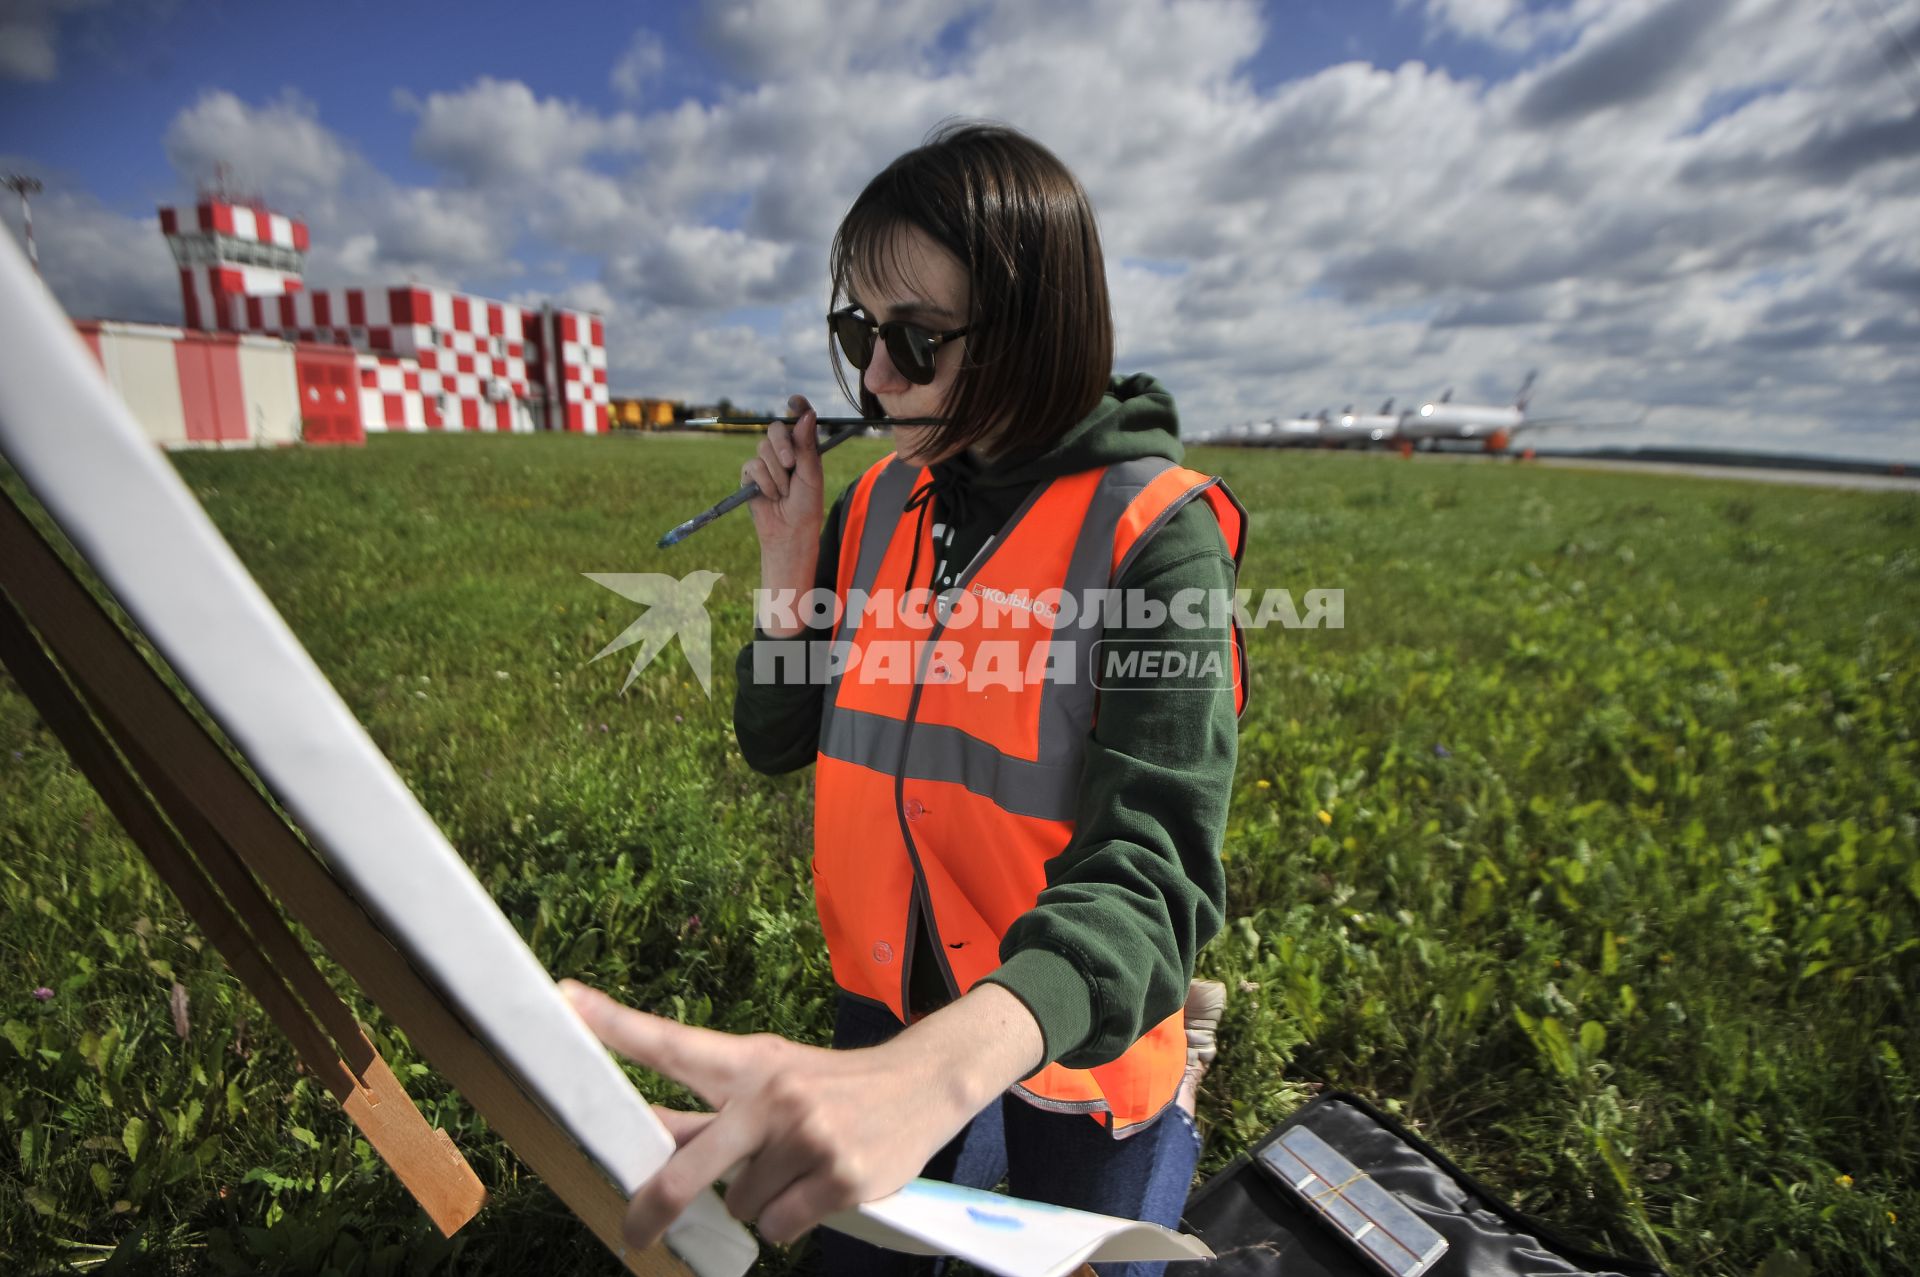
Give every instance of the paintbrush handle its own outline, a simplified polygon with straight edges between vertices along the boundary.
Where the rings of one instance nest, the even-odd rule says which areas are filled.
[[[761,494],[761,490],[757,483],[748,481],[736,491],[699,514],[672,529],[659,540],[656,548],[664,548],[676,544],[698,529]],[[849,419],[857,423],[853,428],[845,429],[820,442],[817,450],[822,455],[846,441],[862,433],[864,427],[876,423],[863,419]]]
[[[881,426],[907,425],[916,426],[945,424],[945,419],[935,418],[872,419],[860,417],[821,417],[816,418],[817,424],[824,427]],[[776,423],[790,425],[798,423],[796,416],[727,416],[689,419],[685,424],[689,426],[730,425],[764,426]]]

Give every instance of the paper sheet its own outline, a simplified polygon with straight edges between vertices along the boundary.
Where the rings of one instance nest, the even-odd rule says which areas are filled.
[[[1063,1208],[918,1178],[896,1194],[829,1218],[828,1225],[855,1237],[907,1253],[953,1255],[1004,1277],[1059,1277],[1088,1262],[1209,1259],[1213,1252],[1196,1238],[1152,1224]]]

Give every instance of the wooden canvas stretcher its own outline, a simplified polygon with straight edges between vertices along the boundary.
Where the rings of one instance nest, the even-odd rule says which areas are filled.
[[[672,1153],[672,1140],[294,638],[169,466],[100,379],[63,315],[6,237],[0,237],[0,450],[130,619],[258,776],[264,794],[161,677],[18,505],[0,501],[0,658],[156,871],[442,1233],[452,1233],[482,1208],[486,1189],[444,1132],[431,1128],[281,916],[284,908],[562,1200],[634,1273],[734,1277],[752,1264],[759,1248],[708,1191],[656,1248],[627,1255],[619,1231],[626,1200]]]

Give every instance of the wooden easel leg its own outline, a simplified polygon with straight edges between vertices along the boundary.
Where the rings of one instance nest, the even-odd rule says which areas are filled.
[[[114,748],[115,736],[101,730],[53,662],[40,651],[14,605],[0,596],[0,656],[34,706],[164,882],[293,1045],[303,1064],[319,1078],[444,1234],[450,1235],[475,1215],[486,1198],[485,1188],[443,1131],[430,1127],[256,884],[184,796],[162,778],[150,798],[137,779],[154,771],[136,748],[126,750],[132,766]],[[181,837],[201,855],[198,863],[181,844]],[[217,866],[211,878],[203,866]]]
[[[570,1209],[630,1271],[643,1277],[688,1277],[690,1270],[662,1245],[630,1253],[622,1241],[625,1195],[556,1123],[487,1045],[477,1040],[445,997],[416,970],[151,668],[10,498],[0,501],[0,590],[4,590],[95,705],[111,706],[119,729],[171,786],[196,798],[199,810],[224,844],[241,855],[260,883],[314,938]]]

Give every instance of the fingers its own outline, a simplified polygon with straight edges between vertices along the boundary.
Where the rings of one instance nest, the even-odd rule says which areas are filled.
[[[762,497],[776,501],[784,498],[791,483],[789,472],[769,457],[769,445],[763,442],[761,446],[762,454],[749,461],[743,469],[743,482],[752,482],[758,485]]]
[[[791,1195],[801,1183],[818,1186],[794,1201],[808,1209],[816,1202],[835,1202],[807,1218],[775,1217],[789,1229],[784,1241],[809,1229],[824,1215],[856,1201],[865,1163],[857,1151],[844,1147],[845,1137],[827,1112],[808,1103],[811,1085],[790,1072],[774,1076],[763,1085],[757,1098],[774,1123],[761,1149],[731,1183],[724,1199],[730,1214],[741,1220],[759,1219],[764,1233],[770,1204]]]
[[[559,985],[582,1019],[604,1044],[623,1056],[688,1087],[705,1102],[719,1108],[730,1097],[733,1081],[755,1049],[754,1040],[685,1025],[623,1006],[606,995],[568,979]]]
[[[684,1145],[642,1186],[629,1203],[623,1222],[623,1235],[630,1247],[641,1249],[654,1245],[699,1194],[757,1151],[765,1129],[763,1124],[743,1119],[738,1111],[723,1112]]]
[[[770,452],[781,468],[790,471],[795,463],[794,441],[792,435],[792,431],[786,424],[777,421],[769,423],[767,433],[761,448],[761,454],[764,458]]]
[[[797,417],[792,433],[797,459],[792,478],[793,486],[806,489],[810,493],[823,487],[822,464],[819,452],[818,423],[817,414],[804,396],[795,395],[788,400],[789,408]]]
[[[763,1209],[757,1217],[757,1227],[763,1238],[776,1244],[788,1244],[797,1240],[828,1216],[856,1205],[861,1200],[857,1188],[848,1180],[838,1176],[817,1175],[797,1180]]]
[[[672,1109],[659,1105],[651,1105],[652,1111],[673,1138],[677,1146],[684,1145],[701,1132],[718,1116],[714,1113],[703,1113]]]
[[[818,422],[816,413],[805,396],[795,395],[788,400],[789,412],[796,417],[792,432],[797,454],[804,459],[809,454],[818,455]]]

